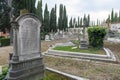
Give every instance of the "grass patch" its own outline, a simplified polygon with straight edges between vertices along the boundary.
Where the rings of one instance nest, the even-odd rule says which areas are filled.
[[[98,54],[105,54],[105,53],[104,49],[91,48],[85,49],[76,48],[72,49],[74,46],[58,46],[52,49],[57,50],[64,51],[77,52],[87,53]]]

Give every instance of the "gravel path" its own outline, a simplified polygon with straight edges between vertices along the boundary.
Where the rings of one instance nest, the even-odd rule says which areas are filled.
[[[9,46],[5,47],[0,47],[0,65],[3,65],[8,64],[9,53],[13,52],[13,46]],[[49,46],[54,44],[57,43],[69,41],[69,39],[60,39],[62,40],[58,40],[48,41],[41,41],[41,50],[42,52],[46,51],[49,47]]]

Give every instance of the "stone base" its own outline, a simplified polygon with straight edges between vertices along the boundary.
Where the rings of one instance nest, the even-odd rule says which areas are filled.
[[[87,49],[87,41],[83,40],[81,40],[80,43],[80,47],[78,48],[83,49]]]
[[[24,61],[17,61],[17,62],[12,60],[10,61],[10,65],[9,70],[7,76],[7,80],[40,80],[44,75],[44,66],[42,60],[42,58],[35,58],[37,59],[33,59]]]

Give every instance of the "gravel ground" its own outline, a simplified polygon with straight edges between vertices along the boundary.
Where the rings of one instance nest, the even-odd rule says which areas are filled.
[[[8,46],[6,47],[0,47],[0,65],[4,65],[8,64],[9,54],[9,53],[13,52],[13,46]],[[47,41],[41,41],[41,50],[42,52],[46,51],[49,47],[51,45],[56,44],[54,43],[66,42],[70,40],[68,39],[62,39],[60,40]]]

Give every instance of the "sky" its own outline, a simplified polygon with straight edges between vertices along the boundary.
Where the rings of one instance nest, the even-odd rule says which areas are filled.
[[[75,18],[73,17],[77,18],[79,15],[79,17],[83,17],[85,13],[86,15],[89,14],[90,14],[91,21],[96,21],[97,19],[101,21],[106,19],[111,12],[113,7],[114,11],[119,12],[120,8],[120,0],[42,0],[43,4],[43,11],[46,3],[47,3],[49,11],[51,11],[51,7],[52,9],[55,5],[56,3],[57,5],[57,14],[59,14],[59,5],[62,4],[66,6],[66,8],[69,20],[71,17]]]

